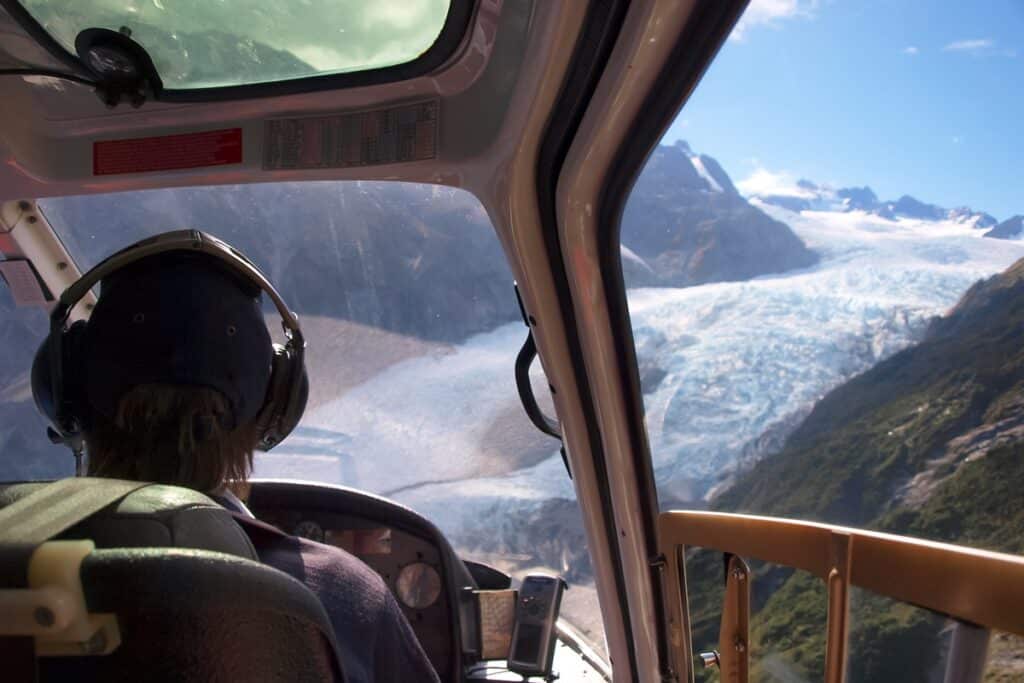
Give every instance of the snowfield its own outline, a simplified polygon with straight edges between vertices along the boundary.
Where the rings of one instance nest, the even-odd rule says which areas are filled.
[[[999,272],[1024,255],[1024,243],[985,238],[968,224],[951,221],[889,220],[861,212],[792,212],[753,200],[755,205],[788,225],[823,258],[814,268],[746,281],[676,289],[632,289],[629,298],[645,390],[649,431],[661,498],[668,502],[699,502],[738,467],[774,450],[817,400],[830,389],[918,339],[931,318],[947,311],[973,282]],[[274,452],[257,458],[257,476],[286,476],[346,484],[391,496],[431,517],[459,546],[460,532],[489,517],[510,520],[553,499],[572,499],[573,491],[553,441],[535,433],[518,408],[512,366],[526,329],[518,322],[475,337],[453,350],[403,359],[310,412],[299,431]]]

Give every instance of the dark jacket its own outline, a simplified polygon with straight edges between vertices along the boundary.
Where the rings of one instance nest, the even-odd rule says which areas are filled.
[[[380,576],[354,556],[336,547],[285,534],[273,526],[235,513],[236,520],[251,539],[262,562],[283,572],[304,583],[319,597],[334,627],[346,683],[437,683],[438,677],[391,592]]]

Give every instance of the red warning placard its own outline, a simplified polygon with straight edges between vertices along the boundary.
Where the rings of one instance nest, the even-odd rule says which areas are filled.
[[[93,148],[93,173],[98,176],[105,175],[174,170],[217,166],[242,163],[242,132],[240,128],[193,133],[95,142]]]

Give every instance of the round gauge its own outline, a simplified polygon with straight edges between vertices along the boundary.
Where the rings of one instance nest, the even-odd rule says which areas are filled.
[[[434,605],[441,592],[441,578],[436,569],[426,563],[418,562],[404,566],[399,574],[396,585],[397,594],[402,603],[413,609],[421,609]]]
[[[293,530],[293,535],[320,542],[324,542],[324,530],[319,524],[311,520],[302,520],[296,524]]]

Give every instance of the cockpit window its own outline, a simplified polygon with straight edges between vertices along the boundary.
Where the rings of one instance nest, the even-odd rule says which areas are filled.
[[[70,3],[51,0],[23,0],[23,5],[43,28],[67,51],[74,56],[76,36],[85,29],[100,28],[126,32],[149,53],[166,89],[194,89],[264,83],[385,68],[412,62],[430,49],[441,34],[450,10],[450,0],[303,0],[296,2],[251,3],[238,0],[85,0]]]
[[[53,447],[46,435],[47,423],[37,410],[33,401],[30,378],[30,372],[35,352],[47,334],[49,322],[47,312],[40,306],[18,306],[8,285],[0,283],[0,338],[3,342],[0,354],[0,453],[9,454],[0,458],[0,481],[47,479],[72,476],[74,472],[74,461],[70,452]]]
[[[662,509],[706,509],[828,522],[1018,554],[1024,551],[1019,487],[1024,478],[1024,205],[1016,180],[1024,147],[1016,131],[1024,100],[994,84],[1021,76],[1016,43],[1024,16],[1012,2],[986,12],[964,6],[942,17],[919,6],[893,5],[867,12],[860,4],[754,2],[641,172],[625,209],[621,227],[621,258],[657,490]],[[822,582],[781,567],[755,564],[753,588],[758,611],[751,618],[753,680],[821,680],[823,666],[824,591]],[[856,597],[850,641],[850,680],[925,680],[948,647],[949,621],[863,592]],[[696,558],[686,574],[696,651],[714,649],[718,641],[723,561],[719,551],[711,562]],[[1007,639],[989,668],[993,680],[1020,675],[1008,654],[1024,652],[1024,643]]]
[[[39,206],[80,268],[88,269],[119,248],[164,231],[193,227],[216,235],[249,256],[271,280],[300,321],[307,342],[306,359],[311,384],[309,406],[295,431],[269,453],[256,453],[255,476],[298,479],[361,489],[407,504],[440,527],[462,557],[483,561],[518,577],[539,570],[564,576],[571,584],[561,612],[600,648],[603,632],[579,508],[556,440],[537,431],[523,412],[514,379],[514,361],[527,333],[516,299],[511,272],[484,207],[469,192],[431,185],[356,181],[287,183],[161,190],[39,200]],[[32,356],[46,331],[46,314],[40,309],[26,309],[30,325],[0,309],[4,346],[0,423],[0,480],[71,476],[74,462],[68,449],[51,444],[31,401],[27,376]],[[547,383],[535,363],[534,392],[546,413],[554,414]],[[264,307],[270,332],[280,331],[279,315],[269,303]]]

